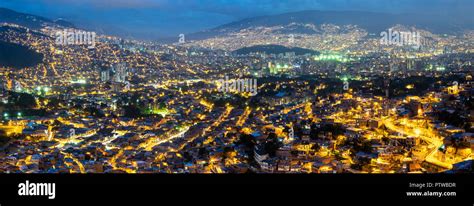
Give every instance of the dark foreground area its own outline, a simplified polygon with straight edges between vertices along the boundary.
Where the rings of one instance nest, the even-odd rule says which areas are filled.
[[[445,174],[429,175],[279,175],[259,175],[255,174],[239,175],[121,175],[117,174],[87,175],[44,175],[32,174],[28,175],[16,174],[1,174],[0,179],[1,205],[16,205],[20,202],[28,202],[52,204],[64,204],[73,202],[87,205],[102,202],[126,202],[141,203],[166,202],[185,201],[202,202],[228,200],[247,202],[257,200],[263,201],[267,203],[285,201],[295,202],[306,201],[315,204],[322,201],[339,205],[343,203],[359,203],[365,205],[377,205],[388,201],[392,202],[403,201],[406,206],[422,201],[425,205],[431,202],[452,205],[471,205],[474,182],[471,174],[465,174],[449,175]],[[45,196],[18,196],[19,184],[27,182],[32,183],[55,183],[55,198],[51,201]]]

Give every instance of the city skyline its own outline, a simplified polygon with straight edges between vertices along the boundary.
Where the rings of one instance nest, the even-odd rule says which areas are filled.
[[[71,24],[3,9],[0,13],[0,122],[0,171],[8,173],[201,173],[295,173],[416,174],[472,172],[469,168],[473,161],[474,107],[473,103],[474,25],[448,17],[345,11],[305,11],[246,19],[192,35],[178,35],[168,43],[132,39],[75,28]],[[129,7],[145,6],[138,4],[124,4]]]

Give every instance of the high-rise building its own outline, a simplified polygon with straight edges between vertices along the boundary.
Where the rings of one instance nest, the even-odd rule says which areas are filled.
[[[115,65],[111,68],[114,70],[114,80],[115,82],[124,83],[127,81],[128,71],[128,69],[124,63],[120,63]]]
[[[106,68],[102,68],[101,73],[101,80],[102,82],[106,82],[110,81],[110,69]]]
[[[393,61],[389,63],[389,71],[390,73],[394,73],[400,70],[398,63],[398,62]]]
[[[416,65],[416,61],[413,59],[408,59],[406,63],[407,63],[407,70],[414,70]]]
[[[23,90],[23,88],[20,82],[16,80],[14,80],[14,89],[13,87],[14,91],[18,92],[22,92]]]

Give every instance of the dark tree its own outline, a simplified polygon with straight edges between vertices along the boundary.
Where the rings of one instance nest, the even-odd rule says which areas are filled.
[[[264,145],[265,151],[272,157],[274,157],[276,155],[276,151],[282,146],[282,144],[278,139],[276,134],[275,133],[271,133],[268,137]]]
[[[138,107],[131,105],[132,106],[127,106],[123,107],[125,115],[124,113],[125,118],[126,117],[133,118],[137,118],[141,116],[141,111]]]

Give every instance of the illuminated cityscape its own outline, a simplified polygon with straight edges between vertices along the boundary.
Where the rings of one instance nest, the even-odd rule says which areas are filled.
[[[37,27],[29,26],[20,21],[4,21],[0,18],[0,34],[1,52],[10,53],[20,65],[1,60],[0,67],[0,173],[280,173],[472,173],[474,138],[474,29],[470,27],[457,33],[442,33],[394,23],[383,30],[416,31],[422,36],[421,45],[388,45],[381,42],[379,35],[355,23],[340,24],[296,22],[265,26],[259,25],[235,29],[219,28],[227,33],[199,39],[192,35],[183,42],[177,36],[172,43],[131,38],[103,33],[94,34],[94,45],[81,44],[57,43],[56,34],[91,32],[55,22],[46,22]],[[227,90],[219,89],[225,80],[235,80],[236,84],[225,83]]]

